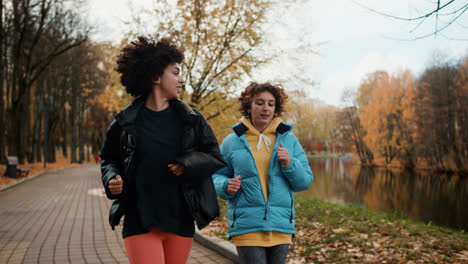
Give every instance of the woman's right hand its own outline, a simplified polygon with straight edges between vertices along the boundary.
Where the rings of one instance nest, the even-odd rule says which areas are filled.
[[[117,175],[109,181],[108,186],[108,187],[110,191],[113,195],[118,195],[122,193],[123,187],[123,181],[120,175]]]
[[[241,178],[239,174],[236,178],[231,178],[228,184],[227,185],[227,190],[228,194],[233,195],[240,189],[241,183]]]

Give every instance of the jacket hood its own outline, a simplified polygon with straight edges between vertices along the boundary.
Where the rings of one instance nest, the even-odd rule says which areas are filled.
[[[244,122],[251,122],[247,119],[243,120],[245,118],[242,118],[238,123],[231,127],[236,135],[239,137],[243,135],[248,130],[249,130],[248,124],[244,124]],[[285,123],[286,122],[281,121],[277,126],[276,128],[276,132],[282,134],[283,134],[292,130],[293,126],[293,125]],[[273,119],[274,120],[277,118]]]
[[[276,128],[280,125],[282,121],[281,118],[277,117],[273,118],[272,120],[265,130],[261,133],[259,132],[248,118],[244,117],[242,117],[240,121],[241,122],[247,127],[246,135],[250,134],[258,136],[261,134],[267,135],[268,134],[275,134],[277,133]]]
[[[133,125],[136,119],[138,113],[141,108],[144,104],[147,97],[141,96],[136,99],[115,116],[118,123],[123,127],[130,126],[128,125]],[[174,107],[176,111],[183,120],[183,122],[192,125],[196,123],[197,119],[197,114],[192,107],[183,101],[179,99],[176,99],[169,101],[170,107]]]

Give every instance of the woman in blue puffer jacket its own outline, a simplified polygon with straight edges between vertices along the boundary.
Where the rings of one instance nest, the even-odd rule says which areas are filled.
[[[213,175],[213,179],[218,196],[228,201],[228,216],[229,234],[236,246],[241,263],[285,263],[289,245],[295,232],[293,192],[307,190],[313,178],[311,170],[304,152],[296,137],[291,132],[293,126],[283,122],[279,117],[284,110],[285,104],[288,97],[282,88],[268,83],[261,84],[252,82],[242,93],[239,99],[243,116],[239,123],[232,127],[234,132],[225,138],[221,146],[221,153],[228,165]]]

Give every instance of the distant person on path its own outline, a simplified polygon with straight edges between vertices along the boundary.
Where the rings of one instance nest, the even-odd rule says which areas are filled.
[[[137,98],[116,116],[108,129],[101,153],[102,180],[108,199],[117,199],[112,205],[109,218],[112,228],[119,223],[121,215],[125,215],[122,232],[130,264],[155,263],[186,263],[191,249],[194,233],[194,219],[200,229],[220,214],[211,175],[225,165],[220,153],[217,141],[210,127],[200,112],[184,103],[179,97],[184,81],[181,75],[180,63],[184,60],[183,51],[167,38],[158,39],[141,36],[122,49],[117,61],[117,70],[121,75],[121,82],[129,94]]]
[[[95,156],[95,161],[96,163],[100,162],[101,159],[99,155],[97,153]]]
[[[241,94],[239,100],[243,116],[240,121],[232,127],[234,132],[226,137],[221,146],[221,152],[226,162],[227,166],[215,173],[213,178],[218,196],[228,201],[228,222],[229,234],[237,248],[238,255],[241,263],[285,263],[289,246],[295,233],[293,192],[307,190],[313,178],[308,161],[302,148],[296,137],[291,132],[292,126],[283,122],[279,117],[284,110],[287,96],[283,88],[267,83],[258,83],[252,82]]]

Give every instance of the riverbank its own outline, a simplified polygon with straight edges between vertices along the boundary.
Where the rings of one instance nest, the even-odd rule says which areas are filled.
[[[309,159],[337,159],[352,160],[356,160],[354,156],[350,153],[316,153],[306,152],[306,157]]]
[[[328,203],[296,194],[296,238],[288,255],[288,263],[457,263],[464,264],[468,263],[468,235],[465,231],[446,228],[409,220],[394,214],[373,211],[369,209]],[[220,200],[222,211],[220,217],[202,232],[208,235],[215,236],[227,240],[226,205],[225,201]]]

